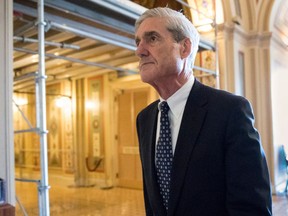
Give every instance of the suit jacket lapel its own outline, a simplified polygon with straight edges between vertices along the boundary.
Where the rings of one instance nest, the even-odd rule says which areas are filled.
[[[149,121],[147,121],[147,125],[146,130],[147,128],[145,139],[143,143],[145,143],[144,148],[145,146],[144,151],[143,153],[144,157],[143,159],[145,164],[144,167],[146,173],[145,178],[145,183],[147,188],[149,199],[151,203],[150,204],[152,207],[157,216],[166,216],[166,211],[162,201],[162,197],[160,195],[159,188],[157,180],[157,175],[155,167],[155,152],[156,132],[158,112],[158,107],[156,102],[155,105],[151,110],[149,114]],[[150,126],[153,125],[153,127]]]
[[[175,151],[173,160],[172,177],[171,184],[169,205],[170,209],[169,210],[168,215],[173,215],[181,192],[184,179],[189,160],[193,151],[197,138],[199,134],[206,115],[206,110],[203,106],[205,105],[207,100],[204,93],[202,83],[201,85],[196,79],[195,82],[190,93],[185,107],[181,124],[179,132]]]

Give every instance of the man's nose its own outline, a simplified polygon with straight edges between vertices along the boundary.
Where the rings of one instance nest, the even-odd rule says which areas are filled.
[[[136,56],[139,56],[137,57],[142,58],[143,56],[147,56],[149,53],[145,44],[146,43],[140,42],[137,47],[136,50]]]

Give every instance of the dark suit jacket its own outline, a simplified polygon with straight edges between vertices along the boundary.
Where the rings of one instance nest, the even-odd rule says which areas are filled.
[[[155,166],[155,148],[156,130],[158,110],[157,105],[159,101],[155,101],[139,113],[137,120],[137,129],[143,173],[144,195],[146,214],[157,216],[224,216],[228,215],[235,216],[261,216],[272,215],[271,204],[271,196],[269,176],[265,157],[258,132],[254,127],[254,117],[250,104],[245,98],[208,87],[195,80],[186,104],[179,133],[174,155],[171,182],[169,206],[168,214],[163,206],[157,182]]]

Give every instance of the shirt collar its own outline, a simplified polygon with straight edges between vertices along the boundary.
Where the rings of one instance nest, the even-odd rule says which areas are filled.
[[[166,100],[170,108],[171,113],[176,117],[178,118],[183,111],[188,97],[192,87],[194,83],[194,77],[195,76],[191,75],[187,82],[171,96]],[[160,110],[159,107],[160,103],[165,100],[163,100],[160,96],[160,101],[158,105],[158,109]]]

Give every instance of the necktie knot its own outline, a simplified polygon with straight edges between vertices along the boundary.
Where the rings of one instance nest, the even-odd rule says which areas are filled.
[[[160,111],[166,114],[167,114],[170,108],[167,102],[166,101],[162,101],[164,102],[161,102],[160,107]]]

